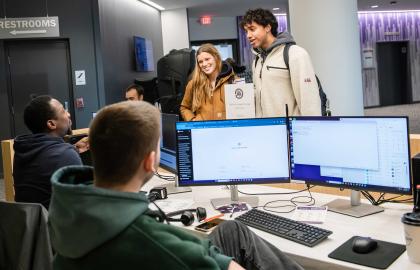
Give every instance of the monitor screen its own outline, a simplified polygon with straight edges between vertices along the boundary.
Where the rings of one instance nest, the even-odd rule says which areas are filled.
[[[217,44],[213,46],[218,50],[222,60],[226,60],[228,58],[234,58],[233,51],[233,45],[231,44]],[[194,45],[190,47],[196,51],[201,47],[198,45]]]
[[[175,174],[177,169],[176,166],[176,134],[175,123],[179,120],[179,116],[175,114],[169,114],[161,113],[162,125],[162,131],[160,144],[161,148],[160,162],[160,166],[165,169]]]
[[[408,125],[408,119],[403,117],[289,117],[291,179],[304,180],[310,184],[342,187],[357,190],[367,190],[403,194],[411,194],[411,176]]]
[[[178,172],[179,186],[192,185],[217,185],[240,184],[279,183],[290,181],[289,164],[288,139],[286,118],[260,118],[253,119],[186,122],[176,122]]]

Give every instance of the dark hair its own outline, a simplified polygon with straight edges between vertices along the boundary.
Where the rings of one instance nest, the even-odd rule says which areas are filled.
[[[278,33],[278,31],[277,33],[278,23],[275,16],[273,15],[271,11],[259,8],[254,10],[250,9],[249,9],[244,16],[240,24],[243,29],[247,24],[252,24],[252,22],[254,22],[265,27],[265,26],[270,25],[271,27],[271,31],[272,35],[276,37]]]
[[[40,133],[48,131],[47,122],[52,119],[56,119],[56,113],[54,109],[51,104],[52,97],[47,95],[42,95],[37,97],[36,97],[29,102],[26,106],[24,110],[24,123],[32,133]]]
[[[130,91],[131,89],[135,89],[139,97],[143,95],[144,95],[144,88],[141,86],[136,84],[132,84],[128,86],[125,91],[126,92]]]
[[[107,106],[100,110],[93,120],[90,127],[89,134],[89,141],[95,175],[96,179],[103,182],[112,183],[126,183],[136,172],[143,159],[151,152],[156,150],[160,134],[160,114],[157,108],[146,102],[140,101],[138,102],[122,102]]]

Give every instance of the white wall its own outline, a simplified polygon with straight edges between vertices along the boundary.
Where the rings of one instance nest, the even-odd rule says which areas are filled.
[[[289,0],[289,8],[291,32],[298,44],[305,48],[311,56],[315,70],[321,81],[324,89],[329,99],[333,115],[363,115],[363,98],[362,75],[359,33],[357,11],[357,0],[351,0],[342,1],[332,0]]]
[[[206,40],[232,39],[238,39],[236,17],[212,17],[212,23],[209,25],[201,25],[199,22],[199,18],[189,18],[189,27],[190,39],[191,41]]]
[[[163,43],[163,50],[165,56],[168,53],[173,49],[189,48],[189,42],[188,21],[187,12],[185,8],[183,9],[179,9],[164,11],[161,12],[162,33]]]

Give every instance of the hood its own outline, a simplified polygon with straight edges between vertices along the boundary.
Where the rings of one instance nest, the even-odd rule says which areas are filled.
[[[64,143],[64,141],[62,138],[49,135],[45,133],[40,133],[36,134],[30,134],[17,136],[14,140],[14,144],[13,145],[15,153],[15,157],[22,161],[24,163],[30,162],[32,160],[41,152],[46,148],[50,147]]]
[[[92,185],[93,181],[93,168],[85,166],[69,166],[58,170],[53,175],[51,179],[53,191],[49,211],[49,228],[51,237],[51,241],[55,250],[61,255],[70,258],[80,258],[109,240],[113,238],[127,228],[140,215],[147,211],[149,203],[145,193],[120,192],[96,187]]]
[[[255,48],[252,49],[253,53],[257,55],[261,55],[264,59],[266,55],[267,55],[275,48],[283,44],[291,43],[295,44],[295,42],[292,36],[287,32],[282,32],[278,34],[276,40],[272,43],[270,47],[265,50],[260,48],[254,49]]]
[[[220,83],[218,82],[222,83],[228,79],[230,79],[231,76],[234,76],[233,69],[230,64],[224,61],[222,63],[222,67],[221,71],[217,77],[216,80],[216,86]]]

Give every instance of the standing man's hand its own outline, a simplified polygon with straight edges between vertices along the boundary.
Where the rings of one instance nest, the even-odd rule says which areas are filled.
[[[85,137],[83,138],[74,144],[74,145],[79,153],[81,153],[85,152],[89,150],[89,144],[88,137]]]

